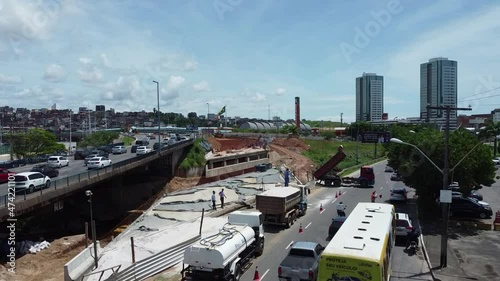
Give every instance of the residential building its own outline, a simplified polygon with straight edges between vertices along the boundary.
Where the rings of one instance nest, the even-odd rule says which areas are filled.
[[[383,76],[380,76],[375,73],[364,73],[361,77],[356,78],[356,121],[377,121],[382,120],[382,116],[384,112],[383,97]]]
[[[431,58],[428,62],[420,64],[420,117],[423,121],[436,124],[438,128],[444,128],[446,121],[446,110],[442,110],[434,109],[428,110],[427,106],[437,107],[444,106],[457,107],[457,61],[449,60],[443,57]],[[457,112],[453,109],[450,113],[450,129],[457,129]]]
[[[496,108],[498,109],[494,109],[491,113],[492,117],[492,121],[495,123],[500,122],[500,108]]]

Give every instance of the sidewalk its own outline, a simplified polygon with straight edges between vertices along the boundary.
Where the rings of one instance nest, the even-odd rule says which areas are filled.
[[[481,280],[466,273],[463,269],[457,255],[455,255],[453,250],[448,243],[447,263],[447,267],[440,269],[441,251],[441,243],[440,226],[439,222],[435,222],[421,221],[422,235],[428,257],[430,261],[432,273],[436,280],[444,281],[451,280],[457,281],[464,280]]]

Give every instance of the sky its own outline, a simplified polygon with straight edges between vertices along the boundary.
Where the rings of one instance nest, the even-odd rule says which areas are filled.
[[[500,1],[431,0],[324,1],[274,0],[190,0],[146,1],[120,0],[98,1],[68,0],[0,0],[0,106],[35,108],[50,108],[55,102],[58,109],[86,107],[103,104],[118,111],[151,111],[157,107],[157,88],[153,80],[160,82],[160,111],[203,115],[217,113],[226,105],[225,115],[265,119],[276,116],[286,119],[294,119],[295,97],[300,97],[301,119],[339,121],[342,113],[344,122],[353,122],[355,118],[355,78],[366,72],[384,76],[384,112],[388,113],[389,119],[419,116],[420,64],[434,57],[445,57],[458,61],[458,107],[473,107],[467,114],[489,113],[500,104],[500,14]]]

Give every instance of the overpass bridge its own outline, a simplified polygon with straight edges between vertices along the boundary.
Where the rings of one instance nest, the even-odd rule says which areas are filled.
[[[175,172],[175,168],[185,155],[187,151],[193,144],[193,140],[186,140],[174,144],[168,147],[162,148],[159,156],[157,150],[147,154],[125,159],[121,158],[123,161],[113,162],[112,166],[96,170],[90,170],[74,174],[61,175],[55,180],[53,179],[49,188],[41,189],[31,194],[19,193],[14,196],[8,189],[8,184],[4,184],[5,190],[0,193],[0,223],[9,219],[14,219],[19,216],[35,211],[40,208],[46,208],[52,205],[55,212],[64,208],[64,199],[70,196],[76,192],[79,192],[92,186],[130,171],[141,167],[147,170],[151,164],[166,166],[172,176]]]

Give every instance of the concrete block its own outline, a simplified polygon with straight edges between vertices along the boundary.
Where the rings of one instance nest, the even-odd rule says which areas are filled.
[[[81,280],[81,277],[86,273],[92,268],[94,264],[94,260],[93,255],[94,255],[93,244],[89,246],[64,265],[64,281],[70,281]],[[97,247],[98,257],[102,255],[102,250],[99,241],[97,241]]]
[[[467,221],[463,221],[462,223],[461,221],[462,226],[466,228],[475,229],[477,228],[477,224],[474,222]]]
[[[481,222],[477,223],[477,229],[482,230],[492,230],[492,224],[490,223],[486,223]]]
[[[494,226],[494,230],[496,231],[500,231],[500,223],[495,223]]]

